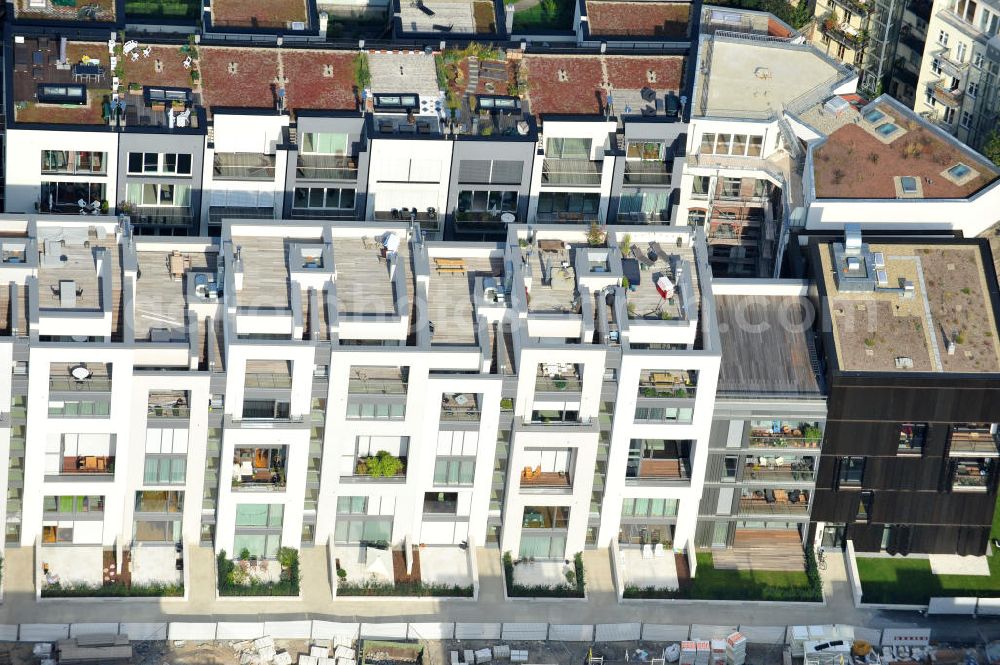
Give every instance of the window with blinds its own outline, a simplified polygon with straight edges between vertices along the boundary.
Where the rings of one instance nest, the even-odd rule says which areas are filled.
[[[523,162],[515,160],[461,160],[459,167],[459,183],[466,184],[521,184],[523,172]]]

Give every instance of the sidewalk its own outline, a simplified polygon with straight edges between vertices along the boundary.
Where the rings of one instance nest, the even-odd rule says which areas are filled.
[[[94,622],[228,621],[323,619],[354,622],[426,621],[435,622],[544,622],[558,624],[644,623],[767,626],[842,623],[873,628],[922,625],[937,628],[946,636],[991,639],[1000,638],[1000,620],[972,619],[965,617],[923,617],[909,613],[854,609],[842,556],[831,556],[823,578],[827,604],[810,606],[742,602],[720,603],[675,600],[618,602],[612,581],[609,550],[589,550],[584,553],[588,597],[586,602],[551,599],[505,601],[500,554],[496,549],[478,549],[477,558],[480,574],[480,596],[478,601],[445,599],[397,600],[389,598],[374,600],[332,599],[326,551],[321,547],[302,550],[302,599],[215,599],[214,554],[210,548],[190,547],[188,556],[189,576],[188,600],[166,599],[117,600],[113,599],[36,601],[34,597],[31,548],[8,548],[4,565],[5,598],[0,610],[0,624]]]

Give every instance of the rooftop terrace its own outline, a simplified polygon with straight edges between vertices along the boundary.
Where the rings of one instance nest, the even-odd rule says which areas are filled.
[[[278,49],[201,46],[198,65],[201,74],[202,98],[203,104],[209,109],[225,107],[254,108],[275,108],[277,100],[277,86],[275,82],[279,72],[278,63]]]
[[[812,303],[806,298],[794,296],[730,295],[716,295],[715,299],[722,349],[722,360],[717,391],[721,394],[727,393],[744,396],[793,395],[818,395],[821,389],[812,365],[814,349],[811,339],[815,313]]]
[[[395,316],[396,291],[385,254],[376,236],[358,237],[334,237],[334,259],[337,276],[336,280],[338,309],[341,314]],[[409,244],[403,239],[398,245],[396,270],[402,270],[411,309],[413,305],[413,274]]]
[[[691,4],[684,2],[661,2],[649,0],[630,1],[604,0],[587,0],[586,6],[589,29],[592,35],[620,37],[655,37],[672,40],[686,39],[688,35]]]
[[[430,33],[487,33],[496,33],[495,7],[492,1],[484,0],[421,0],[417,2],[401,2],[401,11],[402,31],[407,32]]]
[[[15,120],[22,123],[41,122],[47,123],[96,125],[104,123],[103,106],[111,93],[112,77],[109,59],[108,44],[104,42],[67,42],[65,50],[65,61],[60,60],[60,43],[58,39],[25,37],[20,43],[15,43],[12,85],[10,89],[15,106]],[[66,85],[85,86],[84,93],[77,96],[76,91]],[[84,78],[77,66],[86,63],[89,73]],[[39,90],[44,96],[39,100]],[[50,84],[48,88],[41,88],[45,84]]]
[[[456,264],[454,259],[437,262],[432,256],[430,260],[430,275],[428,291],[428,317],[433,326],[431,337],[431,344],[473,344],[477,342],[476,329],[476,318],[474,300],[476,279],[503,275],[503,263],[501,259],[478,258],[460,258]]]
[[[774,114],[810,93],[831,88],[834,82],[850,77],[848,71],[810,46],[742,40],[716,37],[701,41],[702,68],[698,75],[694,110],[696,115],[707,116],[756,117]]]
[[[997,179],[1000,172],[980,155],[940,132],[912,113],[906,111],[883,97],[860,110],[850,107],[841,112],[848,119],[812,151],[816,197],[822,199],[854,198],[871,199],[922,198],[965,198]]]
[[[841,370],[895,372],[951,372],[974,373],[1000,371],[1000,351],[994,313],[979,245],[955,243],[923,244],[865,244],[858,256],[846,256],[841,243],[819,244],[820,274],[825,286],[838,365]]]
[[[59,3],[48,1],[37,6],[30,0],[14,0],[15,15],[18,20],[30,20],[72,22],[114,22],[116,18],[116,5],[115,0],[69,0]]]
[[[638,115],[647,104],[642,95],[644,89],[652,90],[660,96],[668,92],[677,93],[683,85],[684,58],[679,56],[635,56],[591,55],[569,56],[525,55],[521,63],[522,76],[527,82],[527,96],[532,114],[599,114],[605,110],[610,90],[616,113],[625,113],[627,108]]]
[[[149,250],[138,250],[137,257],[140,276],[136,283],[135,320],[135,340],[176,341],[186,339],[186,317],[189,295],[186,290],[187,280],[171,273],[171,259],[174,250]],[[215,252],[185,250],[181,253],[186,272],[215,274],[217,256]]]

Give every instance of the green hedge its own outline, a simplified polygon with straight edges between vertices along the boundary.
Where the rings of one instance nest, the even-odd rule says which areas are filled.
[[[169,2],[159,2],[155,0],[140,0],[126,2],[125,9],[126,14],[135,16],[189,19],[196,19],[200,12],[200,3],[189,2],[191,3],[173,1]]]
[[[239,579],[242,573],[235,562],[227,558],[225,550],[221,550],[217,556],[217,581],[219,594],[223,596],[298,596],[300,589],[299,551],[289,548],[280,548],[278,554],[278,560],[282,568],[279,581],[275,582],[262,582],[255,580],[244,582]]]
[[[337,585],[337,596],[398,596],[443,597],[472,597],[474,594],[472,586],[440,584],[427,584],[420,582],[406,582],[394,583],[370,581],[359,584],[340,581]]]
[[[43,588],[41,594],[42,598],[103,597],[178,597],[184,595],[184,587],[182,583],[157,583],[127,586],[121,582],[99,586],[86,584],[74,584],[70,586],[63,586],[59,584],[52,584]]]
[[[516,584],[513,579],[514,565],[512,557],[509,551],[503,554],[502,561],[507,593],[508,597],[548,597],[585,598],[585,573],[581,553],[574,554],[573,584],[549,585],[526,585]]]

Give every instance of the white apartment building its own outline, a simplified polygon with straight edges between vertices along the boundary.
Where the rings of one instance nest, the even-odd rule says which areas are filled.
[[[133,580],[178,582],[185,548],[208,545],[231,556],[275,557],[279,547],[333,546],[342,562],[366,543],[421,546],[427,557],[465,545],[494,547],[521,557],[562,560],[587,547],[608,547],[628,533],[624,548],[656,543],[683,553],[692,547],[720,359],[708,271],[703,240],[693,228],[608,228],[605,241],[592,246],[583,227],[512,226],[505,243],[427,242],[414,224],[341,222],[237,220],[227,223],[221,240],[134,237],[126,221],[100,216],[77,219],[8,215],[2,222],[3,291],[11,406],[0,441],[11,446],[5,514],[8,545],[37,548],[41,578],[96,585],[110,562],[129,567]],[[375,471],[386,456],[395,460],[386,472]]]
[[[996,128],[997,114],[997,69],[1000,63],[996,55],[997,36],[1000,31],[1000,6],[996,2],[968,0],[940,0],[933,3],[920,70],[914,109],[968,145],[980,149]]]

